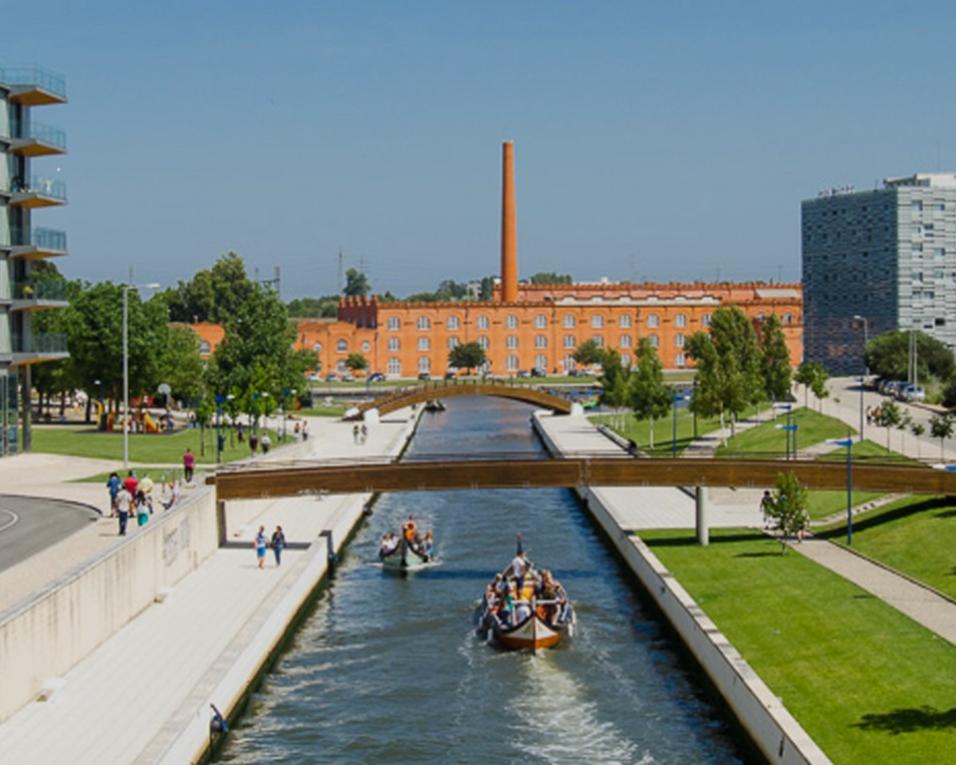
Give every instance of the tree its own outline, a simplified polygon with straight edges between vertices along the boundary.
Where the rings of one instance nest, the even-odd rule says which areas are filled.
[[[620,353],[610,348],[602,354],[602,373],[599,380],[602,387],[599,399],[601,404],[615,409],[626,406],[628,402],[629,372],[623,366]]]
[[[571,284],[573,281],[571,274],[559,274],[555,272],[538,272],[529,276],[529,283],[536,285],[546,285]]]
[[[483,301],[491,300],[493,296],[493,287],[494,281],[492,277],[486,276],[481,279],[479,291],[479,299]]]
[[[945,462],[944,451],[944,445],[945,439],[953,437],[954,423],[950,414],[944,415],[934,415],[930,420],[930,433],[932,437],[940,439],[940,460]]]
[[[805,407],[808,407],[808,394],[811,389],[817,398],[821,400],[829,395],[826,383],[829,379],[829,375],[824,366],[818,362],[812,361],[805,361],[800,365],[794,378],[797,383],[804,385],[805,393]]]
[[[335,318],[338,314],[338,295],[315,298],[297,298],[288,303],[287,310],[290,317],[301,318]]]
[[[486,363],[486,355],[484,349],[476,342],[468,342],[470,343],[459,344],[450,350],[448,358],[448,362],[450,367],[465,369],[470,373],[473,369],[481,367]]]
[[[902,413],[896,402],[887,398],[879,405],[879,414],[877,418],[877,424],[887,429],[887,449],[890,449],[890,440],[891,428],[899,426],[903,420]]]
[[[790,356],[783,330],[782,322],[776,314],[772,314],[761,324],[759,336],[761,356],[761,371],[763,380],[764,390],[768,398],[774,401],[786,400],[790,395],[792,370],[790,362]]]
[[[589,366],[602,363],[604,352],[594,339],[590,339],[581,343],[573,353],[572,357],[576,363],[585,366]]]
[[[368,368],[368,360],[360,353],[354,352],[349,354],[345,361],[345,366],[350,370],[354,372],[360,370],[364,370]]]
[[[346,284],[343,290],[343,294],[347,296],[364,296],[368,294],[370,290],[370,285],[366,274],[354,268],[349,268],[346,272]]]
[[[926,431],[925,426],[919,422],[911,421],[910,426],[910,431],[916,440],[917,448],[917,459],[921,459],[921,445],[919,440]]]
[[[807,510],[807,490],[792,472],[778,474],[775,487],[769,509],[769,514],[774,523],[774,528],[780,532],[781,536],[782,554],[786,549],[786,539],[796,536],[800,540],[809,523],[809,516]]]
[[[254,288],[263,285],[255,285],[248,279],[242,258],[232,251],[217,260],[211,269],[198,271],[188,283],[181,281],[175,289],[161,293],[161,297],[168,306],[169,320],[188,323],[207,321],[224,324],[238,314],[241,306],[251,295]]]
[[[629,394],[629,404],[636,418],[649,420],[649,448],[654,449],[654,421],[667,415],[672,404],[670,391],[664,381],[662,364],[656,350],[647,337],[640,339],[636,352],[636,366],[632,373]]]
[[[870,371],[882,377],[893,379],[907,379],[909,367],[910,330],[896,330],[879,335],[869,340],[864,351],[865,364]],[[920,379],[925,379],[930,375],[941,381],[950,380],[956,370],[956,360],[951,350],[940,341],[921,331],[916,331],[917,361],[917,372]]]
[[[169,384],[173,398],[189,402],[195,402],[203,396],[203,386],[202,382],[204,367],[200,354],[200,339],[190,327],[179,326],[169,329],[167,340],[160,357],[158,374],[159,382]]]

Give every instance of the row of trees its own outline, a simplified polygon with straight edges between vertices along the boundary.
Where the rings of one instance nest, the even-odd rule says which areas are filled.
[[[170,385],[173,397],[204,413],[212,410],[217,395],[224,397],[229,413],[270,413],[294,390],[306,390],[305,371],[317,364],[314,353],[294,350],[295,329],[289,320],[287,309],[271,287],[250,280],[240,257],[229,252],[210,269],[198,272],[192,280],[143,300],[137,290],[128,290],[129,383],[131,396],[155,395],[160,384]],[[64,361],[36,366],[33,380],[42,400],[80,388],[105,400],[116,410],[122,395],[122,310],[124,285],[107,282],[96,283],[72,282],[68,283],[68,308],[36,315],[36,331],[65,333],[71,357]],[[170,325],[171,321],[212,321],[221,324],[226,334],[207,364],[201,359],[198,335],[187,326]]]

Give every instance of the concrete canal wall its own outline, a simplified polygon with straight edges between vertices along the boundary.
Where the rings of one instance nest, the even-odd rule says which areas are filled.
[[[0,614],[0,721],[5,720],[19,708],[41,694],[52,679],[64,674],[156,600],[158,596],[195,569],[218,548],[213,491],[203,488],[188,496],[176,509],[156,516],[147,527],[36,594],[33,598]]]
[[[830,760],[759,677],[731,643],[717,628],[681,585],[641,540],[617,523],[610,499],[599,488],[579,487],[576,491],[594,518],[699,663],[752,740],[769,762],[784,765],[826,765]],[[550,413],[537,412],[533,418],[534,428],[550,453],[561,456],[565,451],[548,428]],[[634,487],[633,503],[640,503],[642,489]]]

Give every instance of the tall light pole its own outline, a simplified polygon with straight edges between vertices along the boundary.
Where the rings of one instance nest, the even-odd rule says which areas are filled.
[[[128,337],[128,294],[130,289],[157,289],[161,286],[156,283],[152,283],[141,285],[132,285],[131,281],[123,286],[122,327],[123,365],[123,398],[124,402],[123,441],[123,461],[124,469],[128,469],[129,463],[129,433],[130,429],[129,408]]]
[[[863,373],[860,379],[860,392],[859,415],[860,419],[859,426],[859,436],[861,440],[864,438],[864,432],[865,418],[864,413],[865,409],[864,404],[864,388],[865,378],[869,373],[865,360],[865,350],[868,343],[868,319],[860,315],[854,315],[853,320],[860,323],[863,329]]]

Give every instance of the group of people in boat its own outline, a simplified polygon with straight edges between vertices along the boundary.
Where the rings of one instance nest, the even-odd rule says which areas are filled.
[[[425,560],[431,560],[434,543],[433,531],[427,531],[423,535],[414,519],[411,517],[402,524],[401,535],[389,531],[384,534],[380,545],[379,558],[383,559],[395,553],[403,542],[417,555]]]
[[[536,608],[539,618],[549,626],[556,626],[563,620],[568,604],[567,594],[561,584],[548,569],[537,570],[520,549],[514,559],[504,572],[496,574],[494,580],[487,585],[484,596],[486,615],[494,617],[506,627],[520,625],[532,615],[532,608]]]

